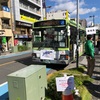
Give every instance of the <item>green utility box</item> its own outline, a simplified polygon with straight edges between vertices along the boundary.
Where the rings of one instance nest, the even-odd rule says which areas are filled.
[[[32,49],[32,42],[26,42],[26,46],[30,49]]]
[[[47,88],[47,81],[46,70],[46,66],[44,65],[31,65],[27,67],[22,69],[10,74],[7,76],[8,82],[9,99],[10,100],[44,100],[45,96],[45,88]]]
[[[18,46],[15,46],[11,47],[11,52],[16,53],[18,52]]]

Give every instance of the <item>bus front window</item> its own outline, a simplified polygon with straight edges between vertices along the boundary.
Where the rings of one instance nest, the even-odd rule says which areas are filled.
[[[38,30],[38,29],[34,31],[34,44],[33,42],[34,46],[39,47],[53,47],[51,48],[60,47],[65,47],[66,45],[65,41],[66,43],[66,34],[64,30],[66,28],[61,29],[63,28],[59,29],[61,28],[49,28],[45,29],[46,28],[42,29]]]

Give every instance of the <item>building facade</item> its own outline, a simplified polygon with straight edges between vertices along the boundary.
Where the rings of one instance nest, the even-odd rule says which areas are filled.
[[[32,25],[35,21],[43,19],[42,16],[42,0],[11,0],[11,5],[12,11],[13,17],[14,15],[12,25],[13,26],[12,30],[13,28],[14,38],[14,45],[19,45],[17,44],[22,45],[24,44],[22,43],[28,42],[32,40]]]
[[[70,18],[69,15],[70,15],[67,10],[57,10],[59,11],[49,12],[47,13],[47,17],[48,21],[50,19],[62,19],[60,18],[65,19],[66,17]]]
[[[87,23],[86,19],[79,19],[79,23],[82,27],[86,28],[87,27]],[[78,19],[74,18],[70,20],[77,21],[77,20]]]
[[[0,44],[2,44],[6,51],[9,50],[10,47],[14,45],[14,41],[13,43],[14,40],[12,32],[12,24],[11,26],[12,19],[10,5],[10,0],[0,0]]]

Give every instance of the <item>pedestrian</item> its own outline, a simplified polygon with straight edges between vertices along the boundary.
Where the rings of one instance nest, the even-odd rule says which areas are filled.
[[[2,45],[0,43],[0,54],[1,56],[2,49]]]
[[[99,52],[100,50],[100,38],[99,36],[97,43],[97,46]]]
[[[93,39],[92,35],[87,35],[87,39],[85,45],[85,50],[87,61],[87,73],[90,77],[94,77],[92,76],[95,65],[95,61],[94,52],[94,47],[92,39]]]

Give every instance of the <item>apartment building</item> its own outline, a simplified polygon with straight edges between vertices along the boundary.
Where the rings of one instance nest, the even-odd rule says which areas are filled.
[[[35,21],[43,19],[42,16],[42,0],[11,0],[11,3],[12,13],[14,17],[13,16],[13,20],[12,24],[13,26],[12,30],[13,28],[14,38],[14,45],[19,45],[17,44],[22,45],[24,43],[32,40],[32,25]]]
[[[0,0],[0,44],[2,44],[5,48],[6,52],[9,48],[10,47],[14,45],[14,41],[13,43],[14,40],[12,32],[12,24],[11,26],[12,19],[10,5],[10,0]]]
[[[68,16],[70,15],[68,11],[66,10],[60,10],[56,11],[50,12],[47,13],[47,17],[48,21],[50,19],[62,19],[60,18],[65,19],[67,16],[67,18],[71,18]]]

